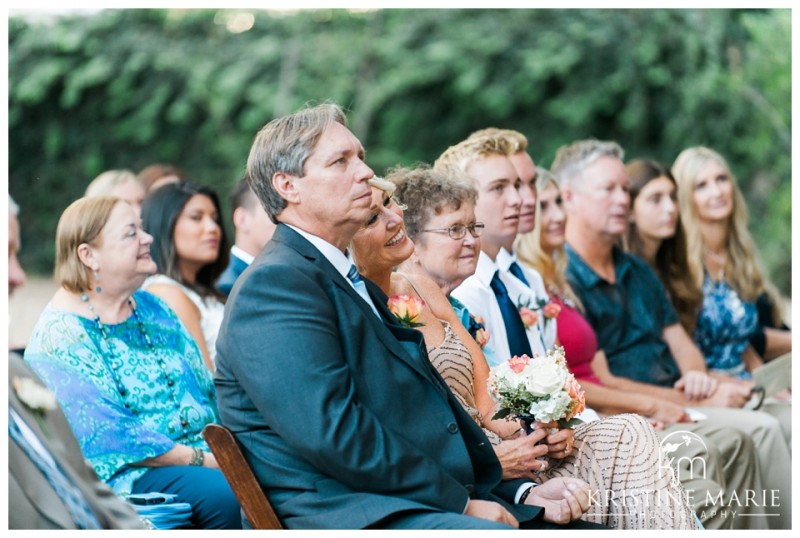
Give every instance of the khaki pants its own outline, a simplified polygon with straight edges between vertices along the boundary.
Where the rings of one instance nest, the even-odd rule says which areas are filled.
[[[725,408],[703,408],[699,410],[709,417],[702,422],[724,427],[729,433],[733,428],[751,439],[757,464],[757,476],[755,481],[742,480],[737,469],[729,469],[723,473],[727,481],[727,495],[729,508],[738,512],[734,520],[734,528],[791,529],[791,454],[781,421],[767,412]],[[718,433],[707,437],[723,452],[726,438]],[[790,415],[789,405],[774,411],[786,420]],[[739,522],[742,518],[750,520],[750,524]],[[723,465],[734,464],[730,460]]]
[[[690,504],[706,529],[767,529],[767,524],[763,517],[745,516],[740,510],[735,513],[727,508],[728,492],[749,490],[760,488],[760,480],[754,445],[750,437],[737,429],[721,425],[709,419],[701,422],[669,425],[660,435],[662,448],[672,462],[679,480],[686,491]]]

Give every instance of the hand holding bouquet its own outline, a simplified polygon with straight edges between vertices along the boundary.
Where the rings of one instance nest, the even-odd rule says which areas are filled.
[[[536,355],[532,358],[525,355],[513,357],[507,361],[491,369],[488,384],[490,394],[497,405],[497,411],[493,419],[512,417],[522,419],[528,427],[534,420],[542,423],[555,422],[562,428],[571,428],[583,421],[575,417],[585,409],[585,399],[584,392],[567,367],[563,347],[558,347],[554,350],[549,350],[544,357]]]

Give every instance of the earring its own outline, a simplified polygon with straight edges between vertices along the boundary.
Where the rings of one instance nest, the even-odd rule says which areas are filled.
[[[99,283],[100,279],[100,275],[99,275],[98,271],[93,271],[94,277],[97,283]],[[102,289],[98,284],[95,289],[95,290],[98,294],[102,292]]]

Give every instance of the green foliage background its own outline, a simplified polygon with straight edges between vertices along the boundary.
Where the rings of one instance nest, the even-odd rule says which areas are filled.
[[[791,10],[446,9],[354,11],[327,9],[275,13],[265,10],[105,10],[96,15],[40,20],[9,16],[9,190],[22,207],[23,263],[39,273],[52,271],[54,227],[61,212],[100,171],[113,168],[140,169],[153,162],[172,162],[197,180],[215,187],[225,199],[229,187],[241,176],[252,139],[259,128],[274,117],[294,111],[308,101],[335,101],[349,110],[350,127],[367,147],[367,161],[379,174],[392,165],[431,162],[446,148],[480,127],[495,126],[518,129],[529,137],[531,154],[538,163],[549,167],[558,146],[580,138],[616,139],[626,150],[626,158],[653,157],[670,165],[682,148],[703,143],[727,157],[749,202],[752,229],[772,279],[788,296],[791,264]],[[246,32],[236,25],[251,20],[253,25]]]

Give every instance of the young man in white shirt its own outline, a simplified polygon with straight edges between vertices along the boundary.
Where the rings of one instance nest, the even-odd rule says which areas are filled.
[[[521,225],[532,229],[536,198],[530,186],[535,179],[535,172],[523,182],[509,155],[517,153],[517,147],[507,137],[498,135],[504,131],[491,129],[476,133],[466,140],[446,150],[435,163],[434,167],[471,180],[479,192],[475,210],[477,220],[484,223],[485,228],[481,238],[481,250],[475,274],[467,279],[453,291],[452,295],[466,306],[472,314],[482,317],[491,336],[487,346],[491,348],[492,366],[522,353],[543,355],[554,346],[556,337],[555,320],[546,320],[540,309],[549,299],[541,277],[535,271],[523,269],[523,275],[527,283],[512,274],[511,268],[515,261],[513,254],[513,243]],[[516,311],[517,322],[512,312],[507,311],[504,317],[501,303],[504,290]],[[520,316],[519,311],[522,306],[536,313],[536,321],[532,323],[529,316]],[[527,343],[514,339],[521,321]]]

